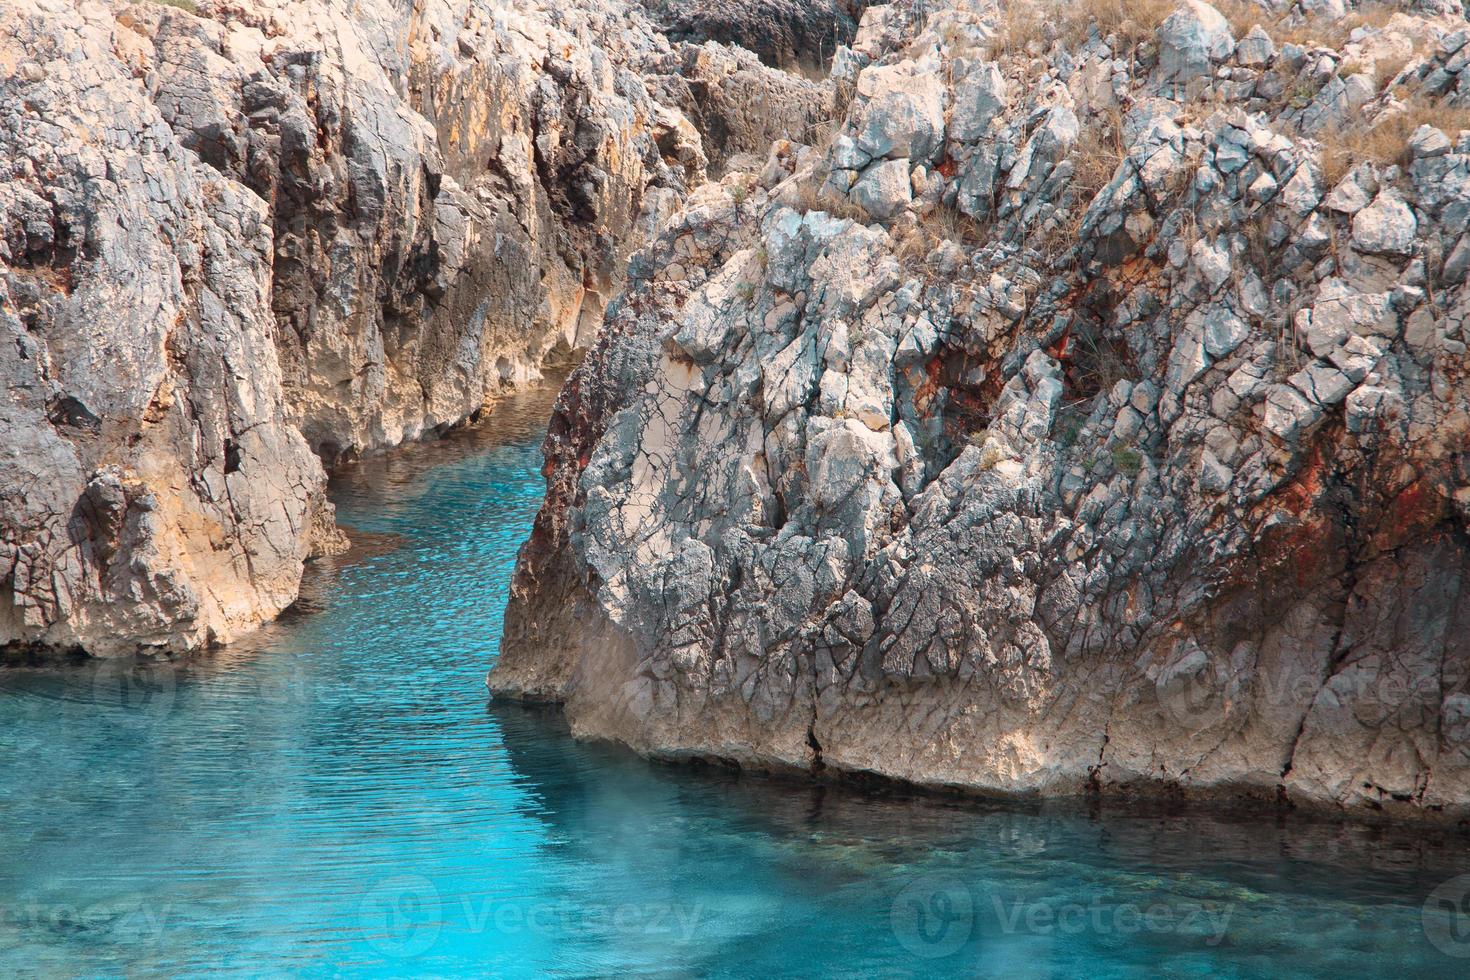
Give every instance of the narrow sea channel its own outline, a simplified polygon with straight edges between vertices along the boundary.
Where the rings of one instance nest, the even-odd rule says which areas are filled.
[[[1261,817],[1098,815],[1067,806],[1040,810],[881,796],[649,763],[615,748],[574,742],[554,711],[488,703],[482,679],[496,656],[511,569],[543,493],[539,448],[551,394],[540,390],[504,403],[483,426],[355,466],[334,483],[340,518],[358,542],[352,554],[312,569],[300,607],[251,641],[179,668],[87,664],[0,670],[0,974],[15,976],[523,976],[1434,977],[1470,976],[1470,876],[1470,850],[1450,839]]]

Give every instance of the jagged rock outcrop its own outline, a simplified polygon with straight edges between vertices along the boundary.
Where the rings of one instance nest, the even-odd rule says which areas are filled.
[[[323,464],[435,433],[475,415],[498,390],[536,376],[548,355],[589,345],[620,282],[629,252],[705,177],[704,137],[668,93],[696,61],[705,122],[741,134],[716,108],[735,101],[721,86],[761,88],[795,118],[827,116],[830,87],[780,73],[719,45],[672,45],[633,4],[610,0],[574,5],[467,0],[320,2],[206,0],[159,3],[0,0],[0,368],[8,386],[0,426],[0,645],[116,654],[143,647],[173,653],[227,640],[292,603],[306,557],[341,544],[323,493]]]
[[[714,175],[724,172],[731,159],[754,154],[763,160],[772,143],[793,134],[807,138],[831,128],[833,121],[833,86],[767,68],[750,52],[707,41],[701,45],[683,44],[648,81],[659,100],[682,111],[703,137],[702,145]]]
[[[628,23],[624,9],[607,3],[563,11],[536,5],[437,3],[415,13],[386,2],[348,12],[328,4],[259,9],[240,19],[225,11],[220,22],[145,8],[152,45],[153,99],[184,145],[271,204],[275,254],[272,296],[289,402],[303,434],[327,459],[398,444],[463,420],[500,386],[533,377],[551,346],[586,346],[616,285],[640,214],[654,219],[704,174],[700,140],[687,121],[649,96],[636,71],[646,59],[667,57],[667,45],[644,23]]]
[[[850,43],[867,0],[643,0],[644,6],[671,40],[701,42],[712,40],[752,51],[768,66],[821,72],[839,47]]]
[[[1080,7],[1053,14],[1028,4],[949,3],[918,18],[907,3],[872,8],[832,70],[856,92],[845,122],[827,147],[777,143],[763,168],[707,185],[632,263],[628,294],[609,309],[605,334],[563,390],[546,444],[548,497],[516,573],[503,653],[488,683],[501,694],[563,701],[577,733],[621,740],[651,755],[716,757],[752,767],[864,774],[990,793],[1227,797],[1409,817],[1470,815],[1470,286],[1470,33],[1462,13],[1424,4],[1393,12],[1192,3]]]

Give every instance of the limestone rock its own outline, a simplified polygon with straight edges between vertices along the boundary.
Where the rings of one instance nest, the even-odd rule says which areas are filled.
[[[672,40],[700,43],[711,40],[740,47],[755,53],[769,67],[812,71],[823,67],[839,46],[852,43],[857,25],[854,15],[862,7],[838,0],[644,0],[644,5],[663,33]]]
[[[1352,224],[1353,246],[1363,252],[1401,256],[1410,254],[1414,247],[1417,229],[1417,222],[1411,209],[1399,195],[1390,190],[1384,190],[1366,207],[1355,214]]]
[[[1185,0],[1158,28],[1159,70],[1164,81],[1181,84],[1212,74],[1214,64],[1229,58],[1236,46],[1228,22],[1218,10],[1201,0]]]
[[[29,68],[0,74],[0,367],[11,395],[0,420],[0,648],[179,654],[233,638],[294,602],[305,559],[343,546],[323,493],[326,464],[440,432],[481,412],[496,392],[538,376],[544,359],[591,345],[632,252],[706,175],[705,133],[719,133],[719,160],[830,115],[830,86],[764,67],[752,55],[672,43],[635,7],[607,0],[577,6],[461,0],[409,8],[389,0],[200,2],[193,13],[167,4],[45,0],[6,6],[0,22],[0,63]]]
[[[1045,33],[1030,50],[982,56],[996,19],[989,4],[937,3],[915,19],[899,4],[868,8],[844,69],[860,88],[821,162],[791,172],[762,205],[737,207],[728,185],[700,192],[637,261],[627,298],[564,391],[547,444],[548,496],[518,569],[494,691],[562,701],[576,733],[618,739],[652,755],[717,757],[749,768],[872,775],[988,793],[1221,798],[1420,820],[1470,817],[1470,760],[1441,736],[1464,728],[1470,646],[1453,625],[1470,617],[1466,386],[1467,292],[1470,146],[1421,136],[1406,171],[1356,159],[1330,189],[1314,128],[1381,111],[1338,67],[1369,49],[1407,55],[1393,40],[1416,15],[1397,13],[1393,28],[1363,28],[1338,51],[1272,44],[1257,30],[1236,46],[1213,8],[1188,3],[1159,32],[1160,45],[1119,50],[1087,32]],[[1463,67],[1436,47],[1405,78],[1451,92]]]
[[[852,189],[851,194],[853,201],[874,217],[883,220],[893,218],[908,205],[912,197],[908,159],[897,159],[875,163],[864,172]]]
[[[857,124],[857,147],[871,158],[904,158],[917,162],[932,160],[943,142],[947,90],[936,72],[921,70],[906,62],[892,67],[875,66],[865,69],[858,79],[854,113]]]
[[[1007,103],[1007,84],[998,67],[992,63],[985,63],[976,67],[956,85],[953,108],[949,125],[950,138],[960,142],[973,142],[987,135],[991,123]]]
[[[1410,138],[1409,145],[1409,151],[1412,156],[1419,159],[1439,157],[1451,151],[1452,145],[1448,137],[1440,130],[1430,125],[1426,124],[1419,127]]]
[[[1249,67],[1259,67],[1269,64],[1276,55],[1276,47],[1273,40],[1260,24],[1256,24],[1250,30],[1235,46],[1235,58],[1241,65]]]
[[[1220,307],[1212,310],[1204,317],[1204,348],[1211,357],[1219,359],[1227,356],[1240,346],[1249,334],[1249,328],[1247,324],[1227,308]]]

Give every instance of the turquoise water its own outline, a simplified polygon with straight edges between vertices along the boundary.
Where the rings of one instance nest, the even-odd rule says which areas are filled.
[[[1101,815],[882,797],[646,763],[614,748],[572,742],[555,712],[487,703],[482,679],[495,654],[510,571],[541,494],[538,444],[548,399],[537,393],[504,406],[485,428],[358,466],[336,483],[340,520],[357,530],[354,554],[312,570],[301,608],[250,642],[180,669],[91,665],[0,670],[0,975],[288,975],[865,977],[870,976],[1103,977],[1467,976],[1470,916],[1470,855],[1458,842],[1266,819]]]

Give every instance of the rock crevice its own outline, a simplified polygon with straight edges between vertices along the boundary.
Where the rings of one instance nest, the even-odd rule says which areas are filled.
[[[546,359],[587,348],[621,284],[629,255],[707,175],[709,134],[718,129],[720,155],[763,149],[771,137],[726,108],[749,104],[743,91],[761,91],[771,127],[826,115],[831,85],[800,79],[719,44],[672,44],[636,5],[610,0],[578,5],[453,0],[407,5],[390,1],[199,0],[190,4],[0,0],[0,366],[8,392],[0,420],[0,648],[176,654],[231,639],[294,602],[305,559],[343,544],[324,494],[325,466],[437,433],[477,415],[501,390],[537,378]],[[702,131],[667,93],[700,84]]]
[[[1088,12],[962,2],[873,6],[832,61],[832,77],[854,94],[836,131],[820,142],[784,141],[701,189],[632,261],[626,295],[609,309],[603,338],[567,384],[547,441],[548,498],[518,568],[494,691],[563,702],[576,730],[658,755],[715,757],[758,768],[868,775],[994,794],[1179,795],[1412,818],[1464,819],[1470,811],[1470,593],[1465,587],[1470,489],[1465,216],[1470,213],[1470,82],[1464,14],[1421,3],[1383,16],[1278,6],[1248,19],[1190,0],[1146,23],[1144,10],[1099,24]]]

